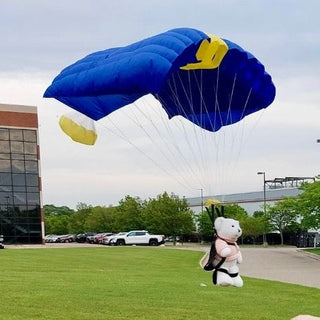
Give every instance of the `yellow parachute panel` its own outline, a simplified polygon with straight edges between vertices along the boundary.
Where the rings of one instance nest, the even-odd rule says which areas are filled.
[[[203,40],[197,52],[196,57],[199,62],[188,64],[185,66],[179,68],[183,70],[206,69],[213,69],[218,68],[224,57],[228,51],[228,46],[225,41],[218,37],[209,33],[208,35],[210,37],[209,41],[208,39]]]
[[[93,120],[79,113],[74,113],[67,115],[62,115],[59,120],[59,124],[64,133],[68,135],[71,139],[79,143],[89,145],[94,145],[97,139],[97,136]]]
[[[209,199],[205,201],[204,205],[207,207],[211,206],[212,205],[217,205],[222,203],[218,200],[214,199]]]

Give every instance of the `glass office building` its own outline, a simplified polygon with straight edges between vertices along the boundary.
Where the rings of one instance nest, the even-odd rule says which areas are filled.
[[[37,111],[36,107],[9,105],[0,104],[0,232],[4,237],[4,242],[8,244],[20,244],[18,243],[30,244],[43,243],[43,212],[41,204],[41,182],[39,166],[40,162],[38,135],[38,124]]]

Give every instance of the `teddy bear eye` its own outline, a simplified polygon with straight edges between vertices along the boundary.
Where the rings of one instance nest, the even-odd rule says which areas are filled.
[[[231,226],[234,227],[234,225]]]

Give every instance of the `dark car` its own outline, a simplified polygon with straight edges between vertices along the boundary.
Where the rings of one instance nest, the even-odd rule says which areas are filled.
[[[4,235],[0,235],[0,249],[4,249],[3,240],[4,242],[3,236]]]
[[[62,235],[60,238],[60,242],[65,243],[70,243],[75,241],[75,236],[71,234],[66,234],[68,235]]]
[[[93,240],[93,237],[97,234],[92,232],[86,232],[88,233],[78,234],[75,236],[75,241],[80,243],[89,242]]]

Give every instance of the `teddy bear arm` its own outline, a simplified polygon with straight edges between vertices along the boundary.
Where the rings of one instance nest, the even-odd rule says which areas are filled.
[[[231,251],[232,250],[228,247],[226,247],[222,249],[220,254],[222,258],[223,257],[226,257],[230,255]]]
[[[242,263],[243,259],[241,252],[239,250],[238,255],[237,261],[239,264]]]

